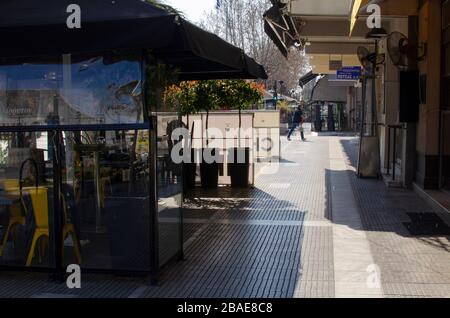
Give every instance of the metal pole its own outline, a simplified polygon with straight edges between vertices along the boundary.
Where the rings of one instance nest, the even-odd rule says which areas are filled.
[[[375,57],[373,63],[372,85],[371,89],[372,93],[371,110],[372,114],[371,115],[371,135],[373,136],[377,136],[378,134],[377,119],[377,106],[376,101],[377,103],[376,92],[376,76],[377,68],[378,46],[378,42],[379,41],[375,40]]]
[[[360,122],[361,120],[360,135],[359,154],[359,158],[361,158],[362,146],[363,139],[364,135],[365,121],[366,93],[367,83],[367,78],[365,74],[363,77],[362,90],[362,94],[361,113],[361,117]],[[360,170],[360,162],[358,162],[358,163],[357,175],[360,176],[361,175]]]
[[[393,139],[394,137],[393,146],[393,162],[392,160],[393,166],[393,175],[392,180],[395,181],[395,177],[396,165],[395,167],[396,159],[396,141],[397,127],[394,127],[394,134]]]
[[[390,172],[390,159],[391,143],[391,128],[392,127],[388,126],[388,145],[387,150],[388,154],[387,163],[387,173],[389,176]]]
[[[95,196],[96,218],[96,232],[99,233],[102,231],[101,210],[101,197],[100,193],[101,189],[100,182],[100,168],[99,151],[95,149],[94,154],[94,174],[95,192],[96,190]]]
[[[63,268],[64,264],[63,255],[64,242],[63,237],[63,220],[61,202],[60,198],[62,178],[61,173],[61,146],[60,133],[56,131],[51,131],[49,134],[51,141],[53,164],[53,224],[50,242],[53,242],[53,249],[54,264],[55,268],[53,274],[53,279],[58,282],[63,282],[64,278]]]
[[[157,120],[156,116],[150,116],[149,143],[150,150],[149,148],[150,188],[150,194],[149,192],[150,200],[150,233],[149,237],[150,243],[150,281],[151,285],[155,285],[158,283],[159,273],[159,224],[158,201],[158,194],[157,179],[158,177],[156,173],[157,169],[156,159],[157,151],[156,153],[157,139]]]

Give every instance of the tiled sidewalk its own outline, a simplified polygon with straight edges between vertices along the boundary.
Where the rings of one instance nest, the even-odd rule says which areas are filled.
[[[375,180],[362,180],[355,177],[354,173],[357,162],[357,144],[355,140],[346,138],[340,141],[347,156],[348,171],[350,172],[352,186],[359,210],[363,226],[369,241],[375,264],[379,267],[382,289],[384,297],[450,297],[450,237],[443,235],[412,236],[403,223],[411,222],[410,213],[416,213],[431,214],[435,212],[431,207],[414,192],[400,189],[387,189],[382,182]],[[450,225],[450,215],[437,213],[441,219]]]
[[[188,242],[186,249],[186,261],[167,268],[163,274],[160,287],[150,287],[143,295],[149,297],[292,297],[300,290],[311,287],[319,295],[333,296],[333,289],[328,282],[302,285],[301,280],[310,281],[314,275],[332,276],[332,252],[330,230],[324,232],[321,223],[327,220],[326,177],[324,165],[327,165],[328,140],[318,138],[308,144],[297,141],[284,145],[284,158],[281,164],[264,168],[258,174],[255,188],[248,191],[219,190],[219,193],[208,193],[208,197],[221,196],[215,202],[216,212],[208,213],[209,221],[201,227],[196,239]],[[185,214],[186,220],[194,224],[200,220],[194,205]],[[305,239],[310,248],[303,248]],[[304,226],[315,223],[319,226]],[[308,253],[307,257],[302,256],[304,252]]]
[[[0,273],[0,297],[266,297],[361,297],[450,296],[450,244],[447,237],[411,237],[402,222],[410,221],[406,212],[431,212],[430,208],[412,192],[401,190],[387,190],[382,181],[356,179],[354,172],[354,163],[357,147],[354,137],[309,137],[308,142],[293,141],[289,143],[283,139],[283,161],[278,165],[259,169],[255,188],[247,191],[221,189],[217,191],[194,193],[195,199],[190,199],[185,210],[185,260],[173,263],[164,268],[159,286],[149,286],[147,280],[140,278],[122,278],[100,275],[84,275],[81,290],[67,290],[65,286],[47,282],[47,274]],[[381,285],[375,287],[367,285],[368,278],[373,277],[373,268],[379,269],[375,278],[379,277]]]

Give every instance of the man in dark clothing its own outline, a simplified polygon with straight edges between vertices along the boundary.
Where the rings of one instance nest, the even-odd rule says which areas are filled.
[[[291,138],[291,137],[295,130],[300,126],[301,137],[303,141],[305,140],[303,130],[301,126],[302,125],[303,117],[303,113],[301,105],[299,105],[295,111],[293,117],[292,122],[292,126],[289,132],[287,137],[290,142]]]

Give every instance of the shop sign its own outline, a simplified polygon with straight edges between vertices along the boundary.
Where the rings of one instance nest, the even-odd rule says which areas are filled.
[[[344,67],[337,71],[337,79],[340,80],[357,80],[361,77],[362,71],[361,67],[357,66],[355,67]]]

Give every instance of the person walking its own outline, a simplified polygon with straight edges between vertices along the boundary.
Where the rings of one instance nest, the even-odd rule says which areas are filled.
[[[302,128],[303,120],[303,113],[301,105],[298,105],[298,106],[294,113],[292,121],[292,126],[288,134],[287,138],[290,142],[291,141],[291,137],[295,130],[300,127],[301,137],[303,141],[305,141],[303,127]]]

